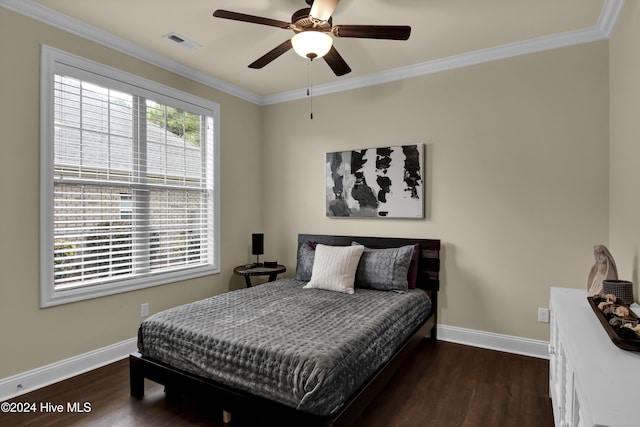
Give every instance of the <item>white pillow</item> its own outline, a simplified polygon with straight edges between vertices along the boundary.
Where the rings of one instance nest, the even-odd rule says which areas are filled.
[[[330,246],[318,244],[315,251],[315,257],[310,281],[303,287],[308,289],[313,288],[329,290],[352,294],[354,293],[354,284],[357,267],[361,256],[364,250],[364,246],[360,245],[352,246]]]

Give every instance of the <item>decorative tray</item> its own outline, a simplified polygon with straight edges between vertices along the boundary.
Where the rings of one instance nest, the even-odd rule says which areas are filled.
[[[587,297],[589,304],[595,313],[613,343],[618,347],[625,350],[634,351],[640,351],[640,339],[637,334],[634,338],[632,334],[627,332],[624,337],[617,332],[622,328],[614,326],[610,323],[610,319],[617,318],[614,323],[622,322],[637,325],[639,324],[639,319],[628,306],[620,302],[615,302],[614,307],[627,307],[629,314],[626,316],[622,317],[612,313],[605,314],[598,306],[599,302],[604,301],[603,297],[596,296],[594,297]]]

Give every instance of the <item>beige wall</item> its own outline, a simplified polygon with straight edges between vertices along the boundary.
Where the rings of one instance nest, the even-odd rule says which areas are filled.
[[[610,249],[616,261],[620,278],[634,281],[634,295],[637,302],[640,295],[639,259],[640,253],[640,170],[638,163],[640,156],[640,55],[637,42],[640,38],[640,4],[635,1],[627,1],[610,40],[610,85],[611,89],[610,102],[611,106],[610,115]]]
[[[256,185],[261,175],[261,109],[257,106],[124,55],[0,8],[0,142],[2,149],[0,160],[0,319],[0,379],[134,337],[140,321],[140,304],[148,301],[152,312],[243,286],[243,280],[231,274],[233,267],[250,259],[248,249],[251,232],[262,228],[260,194]],[[106,64],[211,100],[221,105],[221,179],[222,231],[221,274],[128,293],[43,309],[39,308],[38,282],[39,268],[38,250],[39,234],[39,69],[41,43]]]
[[[401,81],[314,98],[314,120],[308,118],[308,99],[265,107],[264,150],[267,167],[264,181],[267,203],[264,213],[265,227],[273,236],[266,240],[288,265],[295,265],[295,234],[314,233],[440,238],[443,243],[441,324],[536,339],[548,339],[548,325],[537,322],[537,307],[547,307],[550,285],[584,288],[593,259],[592,245],[608,242],[608,43],[604,41],[498,61]],[[424,142],[427,148],[426,196],[428,217],[423,220],[333,219],[325,218],[325,152],[409,143]]]
[[[149,301],[152,312],[243,286],[242,280],[231,275],[232,266],[249,259],[249,233],[264,230],[267,257],[287,264],[294,275],[296,234],[301,233],[349,234],[440,238],[443,243],[441,320],[442,324],[536,339],[548,339],[548,325],[536,323],[536,307],[547,307],[549,286],[584,287],[588,270],[593,263],[592,244],[610,242],[622,276],[638,281],[638,222],[635,195],[638,124],[637,78],[640,65],[633,41],[638,39],[638,3],[628,2],[611,41],[611,63],[606,41],[528,55],[326,96],[314,98],[314,120],[308,120],[308,99],[262,108],[3,9],[0,13],[0,119],[2,154],[0,158],[0,326],[0,379],[133,337],[140,321],[139,304]],[[222,273],[216,276],[46,309],[38,307],[39,49],[41,42],[221,103],[222,160]],[[325,217],[325,152],[417,142],[426,143],[426,218],[422,220],[329,219]],[[609,81],[611,85],[611,131],[609,127]]]

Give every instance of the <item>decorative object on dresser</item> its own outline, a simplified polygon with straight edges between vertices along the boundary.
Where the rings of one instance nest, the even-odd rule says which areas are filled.
[[[594,256],[596,261],[589,273],[587,287],[588,295],[591,296],[601,294],[603,289],[603,280],[613,280],[618,279],[618,275],[615,260],[607,248],[603,245],[594,245]]]
[[[410,145],[351,150],[326,154],[326,216],[331,217],[409,218],[424,218],[424,143]]]
[[[640,425],[640,414],[637,409],[638,403],[637,386],[640,382],[640,353],[621,350],[613,344],[590,309],[586,290],[558,288],[553,287],[550,293],[550,304],[551,312],[549,384],[555,423],[555,427],[636,427]]]
[[[602,294],[612,294],[614,295],[625,304],[629,306],[634,303],[633,290],[633,286],[632,282],[625,280],[609,280],[605,279],[603,282],[603,290]]]
[[[633,311],[613,294],[607,294],[587,298],[591,307],[595,313],[613,343],[618,347],[625,350],[640,351],[640,327],[639,320]]]

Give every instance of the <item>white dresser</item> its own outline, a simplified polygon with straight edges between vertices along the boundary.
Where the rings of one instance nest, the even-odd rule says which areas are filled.
[[[556,427],[565,427],[582,426],[636,427],[640,426],[640,353],[619,349],[612,342],[587,301],[586,290],[559,288],[551,288],[550,306],[551,310],[550,363],[550,393]]]

